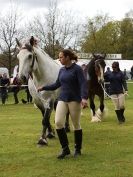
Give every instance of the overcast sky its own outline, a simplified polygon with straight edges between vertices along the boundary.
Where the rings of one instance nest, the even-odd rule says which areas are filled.
[[[107,13],[112,17],[115,19],[121,19],[124,17],[125,13],[129,12],[129,10],[133,9],[133,0],[58,0],[58,4],[60,8],[67,10],[69,10],[70,9],[84,17],[88,16],[89,17],[93,17],[97,14],[102,13],[104,14]],[[13,2],[17,3],[20,5],[24,12],[28,12],[28,15],[36,14],[47,8],[49,4],[49,0],[0,0],[0,10],[3,14],[3,11],[6,11],[7,8],[10,3]]]

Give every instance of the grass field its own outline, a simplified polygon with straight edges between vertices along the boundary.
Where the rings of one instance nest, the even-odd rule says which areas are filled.
[[[105,119],[100,123],[90,123],[90,109],[83,110],[83,115],[81,121],[82,126],[83,130],[83,143],[82,156],[76,159],[72,156],[74,148],[73,137],[73,130],[68,134],[69,142],[70,142],[71,156],[63,160],[56,159],[56,155],[60,152],[60,146],[57,137],[53,140],[48,140],[48,146],[41,148],[37,147],[37,142],[40,136],[41,132],[41,114],[38,109],[35,109],[32,104],[23,105],[23,104],[14,105],[13,102],[12,93],[9,94],[8,101],[6,105],[0,105],[0,177],[133,177],[133,116],[133,110],[132,106],[133,98],[133,84],[129,84],[129,97],[126,98],[126,123],[123,125],[119,125],[114,112],[114,108],[110,99],[105,100],[106,107],[108,111]],[[51,120],[54,127],[54,111]],[[20,99],[25,96],[25,93],[20,93]]]

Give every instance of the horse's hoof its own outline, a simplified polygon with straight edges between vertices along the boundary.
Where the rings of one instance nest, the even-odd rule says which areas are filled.
[[[92,122],[101,122],[101,120],[97,117],[93,117],[91,121]]]
[[[55,135],[52,133],[48,133],[47,138],[51,139],[55,138]]]
[[[44,146],[49,144],[48,143],[46,139],[40,138],[37,144],[40,146]]]

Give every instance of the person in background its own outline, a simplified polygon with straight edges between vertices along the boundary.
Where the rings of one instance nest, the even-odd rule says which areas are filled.
[[[26,90],[25,91],[27,95],[27,103],[32,103],[32,97],[29,91],[28,85],[27,87],[26,85]]]
[[[69,145],[67,135],[64,127],[65,125],[66,114],[69,112],[71,117],[74,130],[75,146],[74,158],[80,155],[81,155],[82,139],[82,131],[80,123],[81,108],[81,104],[83,108],[87,107],[87,100],[88,96],[87,89],[86,80],[84,76],[82,68],[79,66],[74,62],[72,62],[73,60],[77,61],[77,56],[72,51],[68,49],[63,49],[59,54],[59,59],[61,63],[61,64],[65,66],[60,69],[58,77],[55,83],[48,86],[45,86],[38,88],[38,91],[47,90],[55,90],[60,87],[61,91],[60,92],[56,109],[55,120],[56,129],[59,140],[62,147],[62,153],[58,155],[57,159],[62,159],[71,153],[70,152]]]
[[[120,124],[125,122],[125,118],[124,114],[125,108],[125,94],[127,94],[127,85],[124,75],[120,69],[119,66],[119,62],[114,62],[112,63],[112,67],[113,71],[110,74],[105,76],[109,80],[110,84],[110,93],[113,104],[114,103],[116,115],[117,115],[117,118]]]
[[[19,102],[18,97],[18,93],[20,89],[21,83],[19,79],[18,74],[16,74],[16,76],[13,81],[13,86],[14,84],[13,90],[14,102],[15,100],[14,104],[18,104]]]
[[[4,105],[6,101],[8,95],[8,91],[7,88],[10,84],[10,82],[9,78],[8,78],[6,73],[4,73],[2,78],[1,79],[1,94],[2,104]]]
[[[128,78],[126,69],[124,69],[123,73],[126,81],[127,80],[130,78]]]
[[[107,67],[107,69],[105,73],[104,74],[105,88],[106,91],[109,96],[110,94],[110,85],[109,80],[107,76],[111,74],[111,72],[110,67]]]
[[[1,84],[2,74],[0,74],[0,99],[1,97]]]
[[[133,67],[132,65],[130,73],[131,77],[131,81],[133,78]]]

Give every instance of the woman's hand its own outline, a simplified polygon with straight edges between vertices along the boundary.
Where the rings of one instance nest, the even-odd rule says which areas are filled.
[[[125,93],[124,93],[127,97],[128,95],[128,91],[125,91]]]
[[[81,104],[81,106],[84,110],[84,108],[88,107],[88,101],[86,99],[82,99]]]

